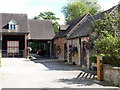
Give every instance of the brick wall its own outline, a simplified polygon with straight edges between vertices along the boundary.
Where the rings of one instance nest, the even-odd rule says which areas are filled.
[[[64,60],[64,45],[66,42],[67,41],[66,38],[59,38],[54,40],[54,44],[57,46],[55,47],[60,46],[60,50],[61,49],[58,55],[58,59],[60,59]],[[57,51],[53,50],[55,54],[57,53],[55,52]]]

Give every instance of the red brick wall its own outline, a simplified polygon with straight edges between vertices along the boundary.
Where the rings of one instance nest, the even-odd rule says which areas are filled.
[[[58,54],[58,59],[63,59],[64,61],[64,45],[66,42],[67,41],[66,38],[59,38],[54,40],[54,44],[56,44],[56,48],[58,46],[60,46],[60,50],[61,49],[59,53]],[[56,50],[54,50],[53,51],[56,55]]]

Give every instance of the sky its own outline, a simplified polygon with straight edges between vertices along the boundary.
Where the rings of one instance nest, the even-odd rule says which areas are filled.
[[[55,16],[60,18],[60,19],[59,23],[62,24],[64,24],[64,16],[62,12],[61,13],[61,8],[65,5],[70,1],[72,0],[1,0],[0,7],[0,13],[20,13],[24,14],[22,13],[28,14],[28,18],[31,19],[35,16],[39,15],[40,12],[49,11],[51,11],[57,15]],[[113,6],[115,6],[120,0],[98,0],[98,3],[101,5],[102,9],[106,10],[112,7]]]

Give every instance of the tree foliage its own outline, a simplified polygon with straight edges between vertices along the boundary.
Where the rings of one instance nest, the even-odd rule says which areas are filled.
[[[113,17],[113,14],[112,16],[109,14],[104,14],[104,15],[103,19],[99,19],[95,21],[95,25],[93,29],[94,35],[94,39],[100,39],[108,36],[108,34],[112,35],[113,36],[117,36],[117,35],[119,31],[119,26],[120,18],[118,17],[120,17],[117,12],[115,12]]]
[[[50,12],[42,12],[37,16],[34,17],[34,19],[38,19],[51,20],[54,28],[54,32],[57,33],[58,31],[58,27],[59,25],[57,21],[58,20],[60,19],[56,17],[54,13],[49,11]]]
[[[85,1],[76,1],[72,3],[69,3],[65,6],[62,8],[62,11],[65,17],[65,21],[67,22],[74,19],[86,14],[90,13],[90,14],[94,15],[100,12],[100,7],[97,3],[96,1],[91,2]]]
[[[97,52],[98,50],[100,54],[104,54],[106,56],[104,57],[107,62],[108,63],[115,66],[120,66],[120,34],[119,36],[120,32],[119,26],[120,18],[120,17],[118,13],[114,13],[114,14],[115,15],[105,14],[103,19],[96,20],[95,23],[95,27],[93,29],[94,34],[91,36],[93,41],[94,41],[95,46],[97,50]]]
[[[108,36],[103,38],[99,41],[96,42],[95,45],[97,47],[97,51],[98,49],[102,55],[103,53],[105,56],[106,61],[105,59],[104,62],[105,63],[107,63],[108,65],[108,63],[112,65],[119,66],[120,66],[120,37],[114,37],[111,35]]]

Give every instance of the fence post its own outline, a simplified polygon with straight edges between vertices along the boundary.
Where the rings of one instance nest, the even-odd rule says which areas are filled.
[[[102,79],[103,81],[103,68],[101,59],[102,59],[99,54],[97,57],[97,80],[101,81]]]

